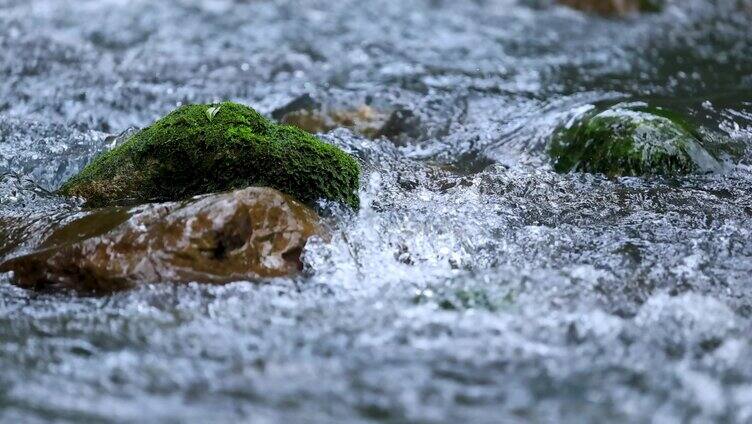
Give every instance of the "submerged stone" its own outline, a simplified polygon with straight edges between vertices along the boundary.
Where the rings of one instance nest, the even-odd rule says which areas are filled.
[[[74,218],[79,209],[74,202],[61,202],[59,197],[45,190],[29,179],[20,175],[12,173],[0,173],[0,259],[6,255],[17,254],[38,245],[53,229]]]
[[[381,131],[391,115],[364,104],[349,108],[334,108],[315,103],[309,96],[303,95],[282,108],[275,110],[271,115],[286,125],[291,125],[311,133],[324,133],[340,127],[347,128],[364,136],[372,139],[381,136]]]
[[[558,0],[559,3],[567,6],[576,9],[591,13],[595,13],[607,16],[623,16],[635,13],[644,12],[660,12],[664,6],[664,0]]]
[[[734,154],[733,144],[714,135],[702,132],[688,123],[681,117],[669,111],[640,104],[615,106],[600,112],[592,111],[573,124],[560,130],[554,135],[550,148],[555,170],[559,172],[572,171],[602,173],[612,176],[631,175],[667,175],[711,172],[721,169],[723,159]]]
[[[128,140],[96,158],[78,174],[65,183],[60,189],[61,194],[86,198],[88,205],[95,206],[162,200],[177,200],[200,194],[253,186],[273,187],[308,204],[321,198],[344,203],[353,207],[358,207],[359,164],[345,152],[295,127],[274,124],[247,106],[229,102],[212,105],[189,105],[181,107],[132,136]]]
[[[274,189],[252,187],[228,193],[202,196],[189,201],[145,205],[131,209],[120,207],[104,208],[60,227],[32,252],[0,262],[0,272],[14,272],[14,282],[22,287],[46,289],[70,289],[82,292],[107,292],[152,282],[184,283],[193,281],[209,283],[217,283],[291,275],[302,269],[300,255],[310,236],[325,235],[316,213],[304,205]]]

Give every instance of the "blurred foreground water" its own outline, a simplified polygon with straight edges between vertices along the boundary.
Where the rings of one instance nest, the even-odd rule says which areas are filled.
[[[664,13],[617,20],[600,18],[540,2],[502,0],[252,1],[116,1],[0,0],[0,173],[0,216],[6,222],[23,219],[32,226],[2,237],[27,241],[14,249],[21,251],[55,222],[81,215],[80,206],[48,194],[128,128],[144,126],[180,104],[228,99],[248,104],[271,116],[302,95],[329,110],[370,110],[391,124],[376,140],[344,128],[327,129],[320,137],[356,155],[364,165],[360,212],[354,217],[327,204],[320,207],[333,227],[332,241],[308,243],[301,277],[215,286],[152,284],[102,298],[27,291],[9,285],[9,274],[0,275],[0,420],[7,422],[247,421],[252,422],[492,422],[526,420],[538,422],[748,422],[752,420],[752,172],[749,147],[741,161],[716,174],[675,178],[607,178],[590,174],[555,174],[544,149],[554,129],[595,105],[642,100],[687,114],[694,121],[752,147],[752,13],[736,0],[674,2]]]

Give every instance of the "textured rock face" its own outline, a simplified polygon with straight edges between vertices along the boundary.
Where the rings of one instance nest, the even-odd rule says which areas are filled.
[[[137,208],[106,208],[65,225],[50,235],[39,248],[28,254],[7,260],[0,265],[0,272],[13,271],[16,283],[24,287],[77,290],[83,292],[104,292],[127,288],[141,283],[158,282],[200,282],[215,283],[289,275],[301,269],[300,255],[308,239],[314,235],[325,235],[315,212],[286,195],[270,188],[248,188],[228,193],[204,196],[184,202],[145,205]]]
[[[576,9],[592,13],[610,16],[622,16],[634,13],[643,12],[656,12],[661,10],[663,6],[661,0],[558,0],[559,3]]]
[[[366,105],[364,105],[352,110],[300,110],[291,112],[286,114],[282,117],[281,122],[288,125],[292,125],[312,133],[326,132],[338,127],[343,127],[348,128],[369,138],[375,138],[379,136],[382,128],[389,118],[388,114],[376,110]]]
[[[357,193],[360,169],[358,163],[346,153],[295,127],[274,124],[247,106],[229,102],[212,105],[190,105],[181,107],[132,136],[122,144],[96,158],[78,174],[65,183],[60,190],[62,195],[84,197],[90,206],[181,200],[194,195],[253,186],[273,187],[307,204],[322,198],[357,207],[359,203]]]
[[[271,114],[273,118],[286,125],[291,125],[311,133],[327,132],[338,127],[344,127],[370,138],[377,138],[382,135],[381,130],[390,117],[385,111],[374,108],[366,104],[355,106],[335,107],[318,102],[307,93],[296,98],[287,104],[275,110]]]
[[[559,131],[553,138],[550,149],[554,162],[554,168],[559,172],[572,171],[602,173],[613,176],[628,175],[677,175],[698,172],[710,172],[722,168],[721,159],[732,154],[733,146],[710,134],[704,134],[673,113],[659,108],[652,108],[641,105],[618,105],[600,112],[594,110],[570,126]]]

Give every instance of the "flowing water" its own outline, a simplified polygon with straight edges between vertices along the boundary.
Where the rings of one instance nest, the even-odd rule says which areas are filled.
[[[371,139],[341,127],[319,135],[362,161],[361,210],[355,215],[322,204],[334,229],[331,243],[310,242],[304,253],[305,271],[300,277],[220,286],[145,284],[137,289],[100,297],[27,291],[12,286],[8,274],[0,276],[0,417],[3,422],[500,422],[751,422],[752,418],[752,150],[722,172],[678,178],[606,178],[598,175],[553,173],[545,146],[555,128],[595,105],[637,100],[670,107],[702,125],[752,147],[752,8],[737,0],[677,0],[662,13],[617,20],[589,16],[542,1],[485,0],[259,1],[0,0],[0,173],[0,215],[32,224],[1,236],[31,242],[50,225],[80,212],[80,205],[48,194],[129,128],[142,127],[181,104],[234,99],[269,115],[305,93],[330,108],[405,111],[387,138]]]

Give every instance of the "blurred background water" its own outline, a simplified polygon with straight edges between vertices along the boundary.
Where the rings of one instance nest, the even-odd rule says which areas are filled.
[[[508,422],[751,422],[752,414],[752,175],[749,150],[723,173],[675,178],[606,178],[598,175],[553,173],[545,147],[555,128],[595,105],[639,100],[672,108],[711,130],[722,132],[749,147],[752,143],[752,11],[738,0],[672,2],[663,13],[608,20],[539,1],[485,0],[253,1],[0,0],[0,173],[0,214],[33,219],[30,236],[79,208],[48,193],[129,128],[144,126],[181,104],[230,100],[249,104],[270,117],[301,96],[331,109],[352,110],[365,107],[395,118],[385,137],[373,139],[345,127],[323,132],[320,137],[356,155],[363,164],[361,209],[355,217],[324,206],[334,227],[332,243],[311,242],[304,253],[306,272],[300,277],[219,286],[152,284],[102,298],[32,292],[10,286],[8,274],[0,276],[0,418],[5,422]]]

